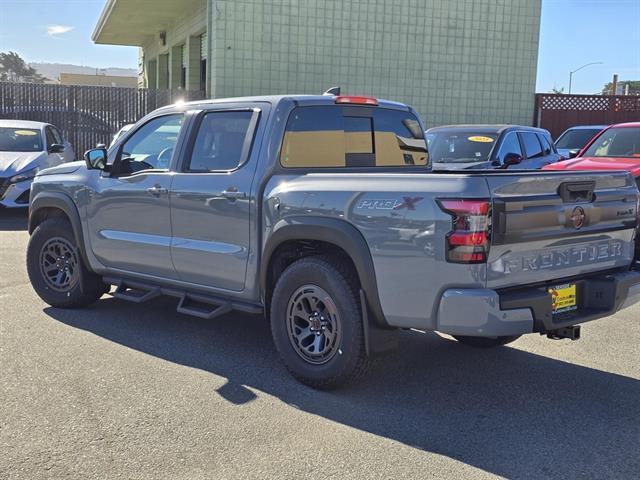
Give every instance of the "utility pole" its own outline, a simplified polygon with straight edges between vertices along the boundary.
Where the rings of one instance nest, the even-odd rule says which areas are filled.
[[[616,95],[617,91],[618,79],[618,74],[614,74],[613,77],[611,93],[611,95]]]

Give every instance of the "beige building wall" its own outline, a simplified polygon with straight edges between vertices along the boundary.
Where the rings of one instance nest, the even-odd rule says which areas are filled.
[[[138,78],[136,77],[101,75],[93,75],[69,73],[60,73],[59,78],[59,84],[66,85],[102,86],[109,87],[121,87],[134,88],[138,87]]]

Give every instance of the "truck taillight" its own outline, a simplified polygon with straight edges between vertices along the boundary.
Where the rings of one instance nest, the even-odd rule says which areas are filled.
[[[446,257],[448,262],[471,264],[487,262],[490,244],[490,204],[489,200],[453,199],[439,199],[438,202],[442,210],[452,216],[452,230],[446,237]]]

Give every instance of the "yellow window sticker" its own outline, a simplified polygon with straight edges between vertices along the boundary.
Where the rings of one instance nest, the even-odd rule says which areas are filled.
[[[15,130],[14,133],[19,136],[36,136],[37,134],[38,133],[32,130]]]
[[[468,137],[468,140],[472,142],[485,143],[490,143],[494,141],[494,139],[490,137],[484,136],[472,136]]]

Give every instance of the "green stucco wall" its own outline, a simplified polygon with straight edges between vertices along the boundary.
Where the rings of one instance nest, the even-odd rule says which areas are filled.
[[[167,49],[196,30],[209,26],[209,95],[217,98],[235,96],[286,93],[320,93],[334,85],[343,86],[343,92],[367,94],[408,103],[416,107],[428,126],[452,123],[531,123],[536,73],[541,0],[244,0],[203,0],[203,8],[186,14],[167,30]],[[145,58],[152,59],[160,51],[155,45],[145,49]]]

